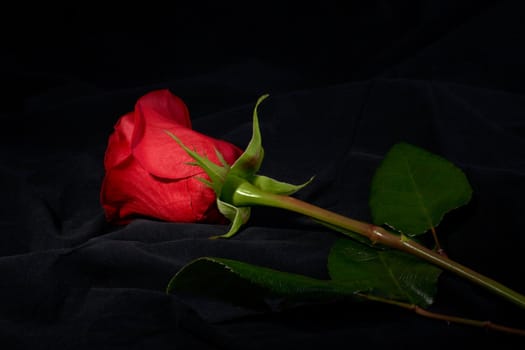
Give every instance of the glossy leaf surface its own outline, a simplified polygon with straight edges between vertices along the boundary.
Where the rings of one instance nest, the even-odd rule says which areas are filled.
[[[446,213],[468,203],[471,197],[472,189],[464,173],[452,163],[444,158],[407,143],[398,143],[391,148],[376,171],[372,181],[370,198],[369,202],[374,223],[378,225],[387,225],[409,236],[421,235],[439,224]]]
[[[418,305],[422,307],[427,307],[432,304],[437,288],[437,280],[441,270],[417,258],[402,252],[391,250],[378,250],[350,239],[339,239],[333,246],[328,259],[328,270],[333,281],[344,283],[350,281],[373,287],[369,294],[389,299],[393,299]]]
[[[260,308],[265,305],[267,298],[282,297],[288,300],[320,300],[343,296],[350,296],[357,292],[369,290],[370,286],[365,285],[359,281],[335,281],[318,279],[303,275],[291,273],[254,265],[239,261],[212,257],[204,257],[195,260],[183,267],[172,279],[167,288],[167,292],[184,292],[226,301],[238,305]]]

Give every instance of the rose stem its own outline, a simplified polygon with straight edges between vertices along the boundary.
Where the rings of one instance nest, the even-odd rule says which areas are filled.
[[[482,321],[462,318],[428,311],[416,305],[397,301],[374,296],[360,293],[355,294],[362,298],[369,300],[393,305],[410,310],[421,316],[433,319],[442,320],[447,322],[456,323],[489,329],[497,331],[525,336],[525,330],[505,326],[493,323],[489,321]]]
[[[500,283],[462,265],[404,236],[391,233],[379,226],[349,218],[286,195],[279,195],[265,192],[247,182],[243,182],[237,186],[231,198],[231,203],[236,206],[249,206],[258,205],[274,207],[292,211],[359,234],[368,238],[371,242],[380,244],[412,254],[469,280],[520,306],[525,309],[525,296],[505,286]]]

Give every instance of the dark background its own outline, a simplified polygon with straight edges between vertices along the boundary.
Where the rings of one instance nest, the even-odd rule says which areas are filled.
[[[301,199],[361,220],[369,220],[368,193],[371,178],[382,157],[395,142],[407,141],[444,156],[464,170],[474,189],[473,199],[467,206],[449,214],[437,230],[450,257],[517,290],[525,291],[522,256],[525,245],[522,224],[525,189],[524,4],[510,1],[445,1],[393,1],[286,3],[175,2],[160,6],[141,4],[109,8],[90,4],[34,5],[3,11],[1,53],[2,88],[0,154],[0,340],[4,349],[267,349],[322,349],[336,346],[382,348],[437,348],[478,343],[511,349],[524,338],[422,318],[408,311],[386,306],[339,301],[307,304],[277,312],[257,313],[221,303],[162,293],[168,280],[178,269],[194,258],[209,255],[227,257],[318,277],[326,277],[326,254],[338,235],[299,216],[259,207],[244,230],[231,240],[210,241],[206,237],[224,232],[225,226],[138,220],[125,227],[114,228],[105,223],[98,196],[103,175],[103,154],[114,123],[146,92],[167,87],[188,104],[195,129],[244,147],[250,137],[251,113],[256,99],[265,92],[271,95],[259,112],[267,158],[261,172],[297,184],[316,174],[316,181],[296,195]],[[522,310],[449,273],[442,274],[433,311],[525,328]]]

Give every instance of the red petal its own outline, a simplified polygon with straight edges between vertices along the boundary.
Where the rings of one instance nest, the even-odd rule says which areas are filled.
[[[160,90],[157,90],[147,93],[138,100],[135,106],[135,112],[143,118],[148,127],[153,126],[164,128],[172,127],[173,125],[177,125],[191,129],[191,124],[190,115],[187,107],[183,100],[173,94],[167,89]]]
[[[149,127],[144,130],[143,136],[140,142],[136,144],[132,151],[133,155],[147,171],[156,176],[168,179],[180,179],[193,176],[203,171],[200,167],[186,164],[194,161],[178,143],[174,140],[162,129],[155,127]],[[215,153],[215,149],[222,153],[226,161],[231,164],[237,159],[242,152],[238,147],[224,141],[217,140],[192,130],[175,126],[173,126],[167,129],[177,136],[186,146],[203,156],[220,165],[220,162]]]
[[[118,165],[131,155],[131,141],[134,128],[134,113],[128,113],[118,120],[114,128],[114,132],[109,136],[108,145],[105,153],[104,164],[106,170]]]
[[[138,100],[134,111],[121,117],[115,126],[114,132],[109,138],[104,161],[106,173],[101,190],[100,199],[109,221],[120,223],[127,223],[133,218],[139,216],[153,217],[161,220],[177,222],[226,222],[216,208],[214,192],[195,178],[197,177],[208,178],[201,168],[186,163],[195,161],[164,130],[168,130],[177,135],[184,144],[202,155],[219,164],[215,149],[221,152],[226,161],[231,164],[240,156],[242,150],[231,144],[221,140],[217,140],[192,130],[188,111],[183,101],[167,90],[158,90],[146,94]]]
[[[173,222],[196,222],[200,221],[217,222],[222,222],[222,218],[215,213],[215,195],[212,190],[194,178],[177,181],[162,181],[152,176],[143,169],[135,160],[131,159],[119,167],[114,168],[107,172],[102,185],[101,200],[107,219],[112,222],[124,223],[137,216],[150,217]],[[206,178],[205,173],[200,175]]]

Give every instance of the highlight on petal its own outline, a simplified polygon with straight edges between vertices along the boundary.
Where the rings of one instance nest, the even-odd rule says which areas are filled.
[[[222,161],[217,156],[216,149],[220,152],[225,161],[232,164],[243,151],[232,144],[205,135],[190,129],[175,127],[164,129],[150,127],[146,129],[142,140],[132,149],[133,155],[141,164],[142,166],[152,174],[159,177],[169,179],[180,179],[197,175],[203,171],[198,167],[187,165],[195,159],[179,145],[167,132],[167,131],[178,138],[184,145],[188,145],[192,151],[208,159],[215,164],[221,165]]]
[[[191,161],[191,157],[185,152],[165,134],[163,130],[168,130],[179,138],[184,144],[191,145],[193,150],[217,163],[223,162],[216,156],[215,148],[223,155],[226,162],[233,163],[242,152],[239,148],[226,142],[212,138],[191,129],[191,124],[188,110],[184,102],[166,89],[150,92],[139,99],[136,105],[134,114],[134,127],[131,142],[131,150],[135,158],[152,174],[159,177],[170,179],[178,179],[193,176],[201,171],[196,168],[185,165]]]

